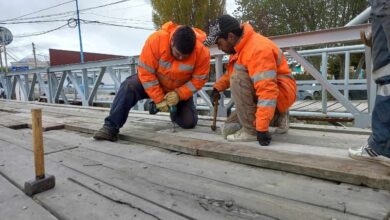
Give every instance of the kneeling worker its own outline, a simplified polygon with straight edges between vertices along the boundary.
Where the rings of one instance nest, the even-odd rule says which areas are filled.
[[[230,55],[227,71],[215,84],[211,96],[212,100],[220,98],[220,92],[222,92],[230,87],[233,101],[237,110],[231,114],[225,123],[222,133],[226,136],[229,141],[247,141],[258,140],[260,145],[265,146],[270,145],[271,137],[269,130],[270,124],[277,126],[276,133],[286,133],[289,127],[288,109],[294,102],[296,98],[296,83],[292,76],[286,60],[282,51],[269,39],[255,32],[249,23],[240,24],[236,19],[229,15],[221,15],[214,24],[210,26],[210,32],[205,44],[208,45],[217,44],[219,49]]]
[[[140,100],[150,98],[156,105],[157,109],[161,112],[168,112],[170,106],[176,106],[177,111],[171,114],[171,119],[181,127],[187,129],[196,127],[198,117],[192,97],[197,90],[201,89],[208,79],[210,64],[210,56],[208,48],[202,43],[206,38],[206,34],[201,30],[187,26],[181,26],[177,25],[172,22],[168,22],[163,25],[161,30],[155,32],[148,38],[141,52],[138,63],[138,74],[130,76],[122,83],[118,92],[113,102],[109,115],[105,119],[103,127],[95,133],[94,139],[103,140],[116,141],[118,138],[119,129],[123,126],[127,119],[130,109]]]

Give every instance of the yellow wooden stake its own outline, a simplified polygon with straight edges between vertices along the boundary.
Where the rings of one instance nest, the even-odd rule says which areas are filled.
[[[40,109],[31,109],[32,117],[32,124],[33,144],[34,156],[35,170],[36,178],[40,179],[45,177],[44,162],[44,150],[43,145],[42,124],[42,110]]]

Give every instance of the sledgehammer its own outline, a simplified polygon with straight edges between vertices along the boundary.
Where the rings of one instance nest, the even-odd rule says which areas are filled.
[[[42,123],[42,109],[31,109],[32,117],[32,123],[33,145],[34,156],[35,170],[36,178],[25,183],[24,190],[27,195],[31,196],[38,193],[46,191],[52,188],[54,188],[55,184],[55,177],[52,175],[45,175],[44,164],[44,151],[43,146]]]

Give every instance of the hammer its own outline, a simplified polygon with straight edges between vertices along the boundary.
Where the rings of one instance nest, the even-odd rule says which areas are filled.
[[[214,103],[213,122],[211,126],[212,131],[215,131],[216,129],[216,125],[218,110],[219,99],[217,98],[216,97],[213,101]]]
[[[35,170],[36,178],[25,183],[24,190],[27,195],[31,196],[38,193],[46,191],[52,188],[54,188],[55,184],[55,177],[52,175],[45,175],[44,164],[44,151],[43,146],[42,123],[42,109],[31,109],[32,117],[32,124],[33,144],[34,158]]]

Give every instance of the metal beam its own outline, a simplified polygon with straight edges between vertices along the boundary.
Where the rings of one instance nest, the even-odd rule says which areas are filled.
[[[316,68],[305,59],[301,56],[293,49],[291,49],[291,48],[287,50],[289,54],[306,69],[327,91],[343,105],[348,111],[354,115],[358,115],[361,114],[359,110],[348,101],[334,86],[327,81]]]
[[[54,97],[54,102],[57,103],[59,102],[59,97],[60,95],[63,91],[63,87],[65,80],[67,76],[67,72],[65,71],[64,70],[61,76],[60,81],[57,83],[55,83],[59,85],[57,86],[56,84],[56,89]],[[56,80],[57,82],[57,79]]]
[[[84,99],[87,100],[89,95],[89,85],[88,74],[87,69],[82,69],[82,86],[84,93]]]
[[[8,99],[12,99],[15,95],[15,91],[17,80],[18,79],[14,76],[15,77],[10,77],[9,79],[11,84],[10,93],[10,98]],[[14,80],[11,79],[14,78]]]
[[[134,59],[130,58],[132,57],[126,57],[128,58],[112,59],[114,60],[97,61],[87,62],[83,64],[72,64],[60,66],[53,67],[49,68],[50,72],[59,72],[71,70],[71,71],[78,70],[94,68],[99,68],[111,66],[120,66],[134,64]]]
[[[346,26],[351,26],[359,24],[361,24],[367,21],[370,16],[371,11],[371,7],[367,7],[369,8],[366,8],[363,12],[358,15],[345,25]]]
[[[33,101],[34,97],[35,87],[37,81],[37,77],[36,74],[33,74],[32,80],[31,83],[28,94],[28,99],[29,101]]]
[[[14,76],[15,80],[17,79],[19,82],[19,86],[22,91],[23,95],[23,101],[27,101],[28,97],[28,96],[25,84],[21,78],[21,76]]]
[[[43,89],[45,93],[46,99],[49,100],[48,96],[49,92],[48,86],[45,84],[40,73],[38,72],[34,74],[37,76],[37,80],[41,89]],[[39,96],[41,95],[40,93]]]
[[[281,48],[284,48],[308,46],[322,44],[334,43],[343,42],[349,42],[356,41],[360,40],[360,32],[369,30],[372,26],[369,24],[358,25],[349,27],[345,27],[323,30],[308,32],[297,33],[293,34],[276,36],[270,38],[273,42]]]
[[[118,92],[118,90],[120,86],[121,83],[117,77],[115,73],[115,72],[112,67],[109,67],[108,70],[109,74],[113,81],[115,85],[115,92]]]
[[[76,77],[75,74],[70,71],[68,73],[68,77],[72,83],[77,92],[79,93],[82,100],[83,106],[87,106],[88,104],[86,99],[85,98],[84,93],[81,89]]]
[[[98,89],[100,85],[102,79],[105,73],[106,69],[106,67],[102,67],[100,72],[94,83],[94,85],[90,94],[89,93],[88,101],[89,105],[93,105],[93,99],[96,95]]]

